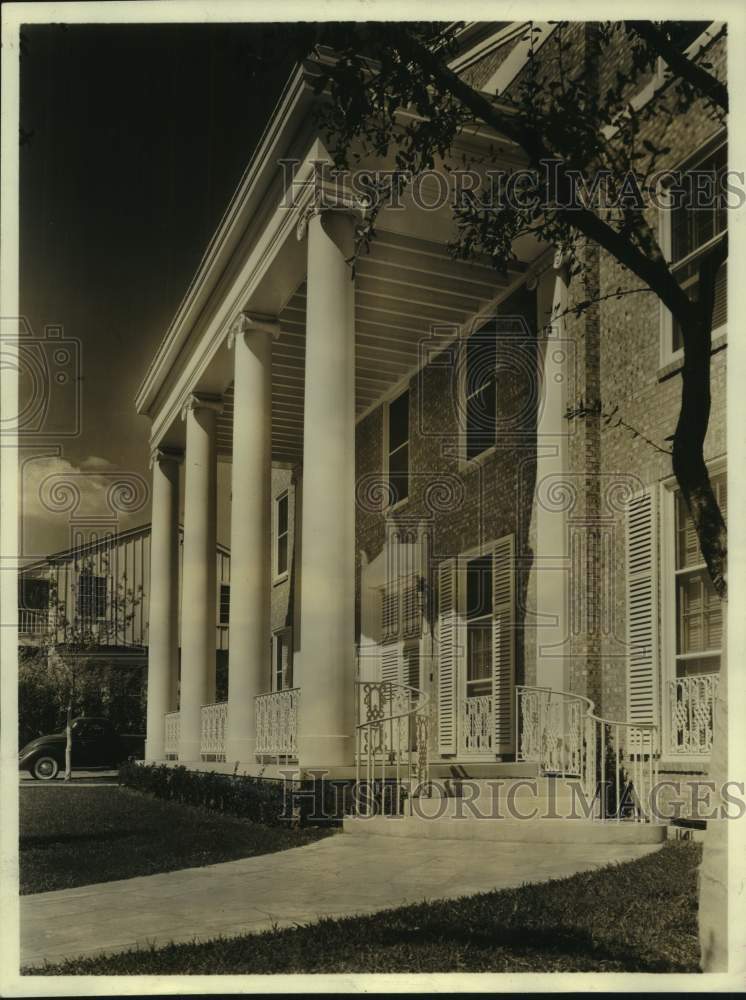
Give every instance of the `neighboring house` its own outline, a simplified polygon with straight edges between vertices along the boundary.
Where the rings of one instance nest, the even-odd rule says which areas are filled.
[[[131,529],[90,538],[86,542],[27,564],[19,573],[19,646],[27,652],[44,647],[55,627],[55,611],[58,607],[69,621],[88,624],[94,633],[98,629],[101,640],[99,645],[91,644],[85,654],[89,660],[119,668],[141,668],[142,684],[146,683],[148,648],[148,617],[150,602],[150,524]],[[221,688],[226,687],[228,637],[227,629],[230,594],[230,554],[224,546],[216,545],[216,616],[214,677]],[[171,672],[169,709],[178,710],[178,655]],[[65,650],[65,630],[58,630],[57,640],[61,653]],[[117,597],[121,589],[133,592],[133,599]]]
[[[326,154],[311,113],[316,98],[305,67],[295,72],[210,248],[137,393],[136,409],[153,421],[153,560],[151,568],[148,756],[158,760],[174,750],[191,767],[207,759],[272,775],[272,761],[349,776],[363,749],[355,736],[383,682],[416,689],[406,710],[430,700],[423,716],[430,766],[490,776],[514,760],[539,762],[546,771],[573,771],[587,735],[588,698],[605,723],[604,734],[668,771],[707,771],[722,642],[721,612],[666,457],[644,440],[663,444],[674,429],[679,403],[680,342],[667,314],[653,295],[608,299],[578,315],[565,311],[588,293],[571,280],[554,248],[524,239],[515,270],[503,279],[485,263],[454,261],[445,247],[453,232],[450,207],[425,211],[405,197],[405,211],[382,210],[369,254],[358,259],[354,281],[347,263],[355,217],[352,201],[319,210],[301,185]],[[204,708],[214,687],[213,632],[218,594],[212,579],[218,455],[233,461],[231,552],[233,561],[227,706]],[[519,74],[527,56],[516,25],[471,25],[454,67],[473,84],[502,92]],[[712,368],[713,405],[706,450],[722,509],[726,509],[726,268],[718,286]],[[661,238],[692,294],[692,264],[725,234],[723,212],[693,221],[682,212],[661,215]],[[725,141],[696,108],[673,127],[670,165],[724,165]],[[181,625],[175,628],[178,464],[184,460],[185,524]],[[482,129],[463,140],[502,167],[516,164],[509,147]],[[598,252],[589,279],[602,296],[626,282],[615,262]],[[181,708],[177,726],[167,694],[170,663],[181,645]],[[288,208],[280,160],[298,160],[294,203]],[[709,45],[708,61],[723,66],[724,40]],[[613,412],[635,427],[637,436],[603,416]],[[661,83],[643,80],[641,101]]]

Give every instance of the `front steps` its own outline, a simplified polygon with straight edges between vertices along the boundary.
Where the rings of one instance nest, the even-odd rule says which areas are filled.
[[[624,820],[586,818],[578,780],[551,777],[513,778],[502,777],[486,779],[435,779],[432,783],[432,796],[415,796],[409,816],[409,803],[404,803],[404,815],[351,816],[343,820],[344,833],[358,836],[373,835],[514,843],[577,844],[651,844],[664,842],[668,828],[663,823],[647,823]]]

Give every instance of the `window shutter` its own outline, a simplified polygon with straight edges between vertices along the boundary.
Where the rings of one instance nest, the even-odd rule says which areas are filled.
[[[513,717],[515,666],[515,594],[514,577],[515,573],[514,538],[512,534],[499,540],[493,547],[493,627],[492,631],[493,645],[493,690],[494,732],[494,749],[496,753],[511,752],[513,744]]]
[[[397,641],[392,644],[386,645],[382,648],[381,657],[381,677],[382,681],[388,681],[394,683],[401,683],[401,643]]]
[[[458,569],[455,559],[447,559],[439,565],[439,624],[438,628],[439,648],[438,719],[438,749],[440,753],[456,753],[456,707],[457,657],[458,630],[457,607]]]
[[[382,603],[382,637],[384,642],[389,642],[393,640],[398,636],[399,630],[399,593],[396,585],[390,585],[384,588]]]
[[[628,721],[635,723],[657,723],[658,631],[657,559],[658,555],[656,497],[652,490],[647,490],[629,500],[627,512],[627,617],[628,679]]]
[[[410,577],[405,583],[403,592],[402,603],[403,635],[408,638],[419,637],[421,630],[421,622],[420,607],[418,599],[418,577]]]

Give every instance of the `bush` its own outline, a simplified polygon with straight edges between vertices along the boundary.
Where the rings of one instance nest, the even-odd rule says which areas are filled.
[[[234,774],[229,775],[212,772],[191,771],[182,766],[171,766],[163,764],[140,765],[125,762],[119,768],[119,783],[164,799],[217,811],[269,826],[287,826],[292,808],[292,792],[299,783]]]

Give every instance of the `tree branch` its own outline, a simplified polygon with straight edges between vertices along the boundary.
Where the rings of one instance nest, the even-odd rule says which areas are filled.
[[[670,69],[702,94],[715,102],[723,111],[727,112],[729,103],[727,87],[709,72],[679,51],[652,21],[627,21],[626,24],[652,49],[666,62]]]

